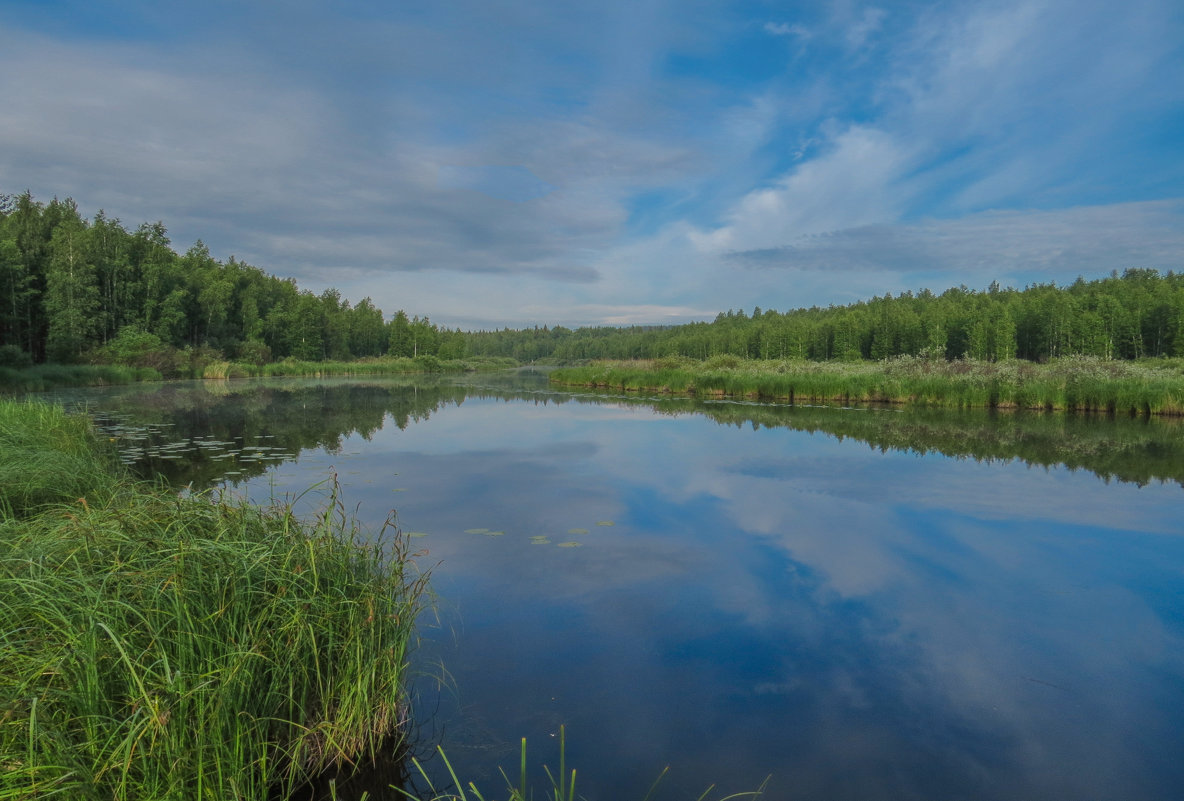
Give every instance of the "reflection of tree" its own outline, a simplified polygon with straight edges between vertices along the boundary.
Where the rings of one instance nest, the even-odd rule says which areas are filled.
[[[848,410],[836,408],[686,403],[690,408],[679,409],[664,401],[657,405],[658,411],[672,414],[701,413],[723,424],[779,427],[856,439],[876,449],[928,453],[986,461],[1020,460],[1029,465],[1089,470],[1104,479],[1145,484],[1158,480],[1176,482],[1184,486],[1184,427],[1180,421],[1093,417],[1084,415],[1016,414],[924,409],[892,409]]]
[[[1105,479],[1145,484],[1159,479],[1184,484],[1184,421],[1093,417],[1084,415],[1014,414],[918,408],[855,410],[827,407],[705,402],[693,399],[641,399],[602,393],[562,393],[540,387],[539,378],[526,374],[480,375],[469,379],[413,378],[248,381],[239,383],[165,384],[146,392],[141,388],[123,388],[108,395],[103,407],[137,424],[166,424],[169,442],[212,437],[238,447],[264,441],[291,454],[307,448],[340,451],[345,437],[356,434],[368,440],[389,422],[402,430],[449,406],[460,406],[466,398],[493,398],[541,404],[578,403],[646,405],[665,415],[705,415],[721,424],[792,429],[860,440],[875,448],[988,460],[1021,460],[1030,465],[1088,470]],[[177,461],[151,460],[146,467],[174,483],[207,486],[222,479],[228,465],[200,452]],[[240,467],[245,475],[258,475],[285,457],[274,456]]]

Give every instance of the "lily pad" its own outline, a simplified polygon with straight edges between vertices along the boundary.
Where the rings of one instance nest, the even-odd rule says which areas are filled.
[[[567,542],[558,543],[558,547],[573,548],[582,546],[582,543],[575,541],[569,541]]]
[[[491,531],[487,528],[471,528],[465,530],[465,533],[472,534],[485,534]]]
[[[596,526],[614,526],[615,522],[611,520],[603,520],[597,522]]]

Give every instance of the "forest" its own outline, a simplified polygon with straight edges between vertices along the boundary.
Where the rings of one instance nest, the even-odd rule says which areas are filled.
[[[88,221],[70,199],[39,203],[27,192],[17,196],[0,195],[0,366],[18,367],[36,363],[123,363],[134,357],[168,377],[188,362],[231,359],[260,365],[290,357],[304,361],[343,360],[380,356],[459,358],[464,353],[464,335],[398,311],[391,320],[366,297],[353,305],[332,288],[318,295],[234,258],[218,262],[200,240],[181,255],[173,250],[163,223],[144,223],[131,232],[101,211]]]
[[[724,355],[755,359],[831,361],[879,360],[902,355],[997,361],[1015,359],[1046,361],[1076,354],[1111,359],[1184,356],[1184,274],[1146,269],[1129,269],[1095,281],[1079,278],[1070,285],[1038,284],[1020,290],[992,285],[981,292],[962,286],[936,294],[927,289],[880,297],[844,306],[814,307],[782,312],[757,309],[721,312],[714,321],[667,327],[655,327],[507,330],[470,335],[468,349],[472,355],[511,356],[523,361],[542,359],[569,362],[591,359],[635,359],[680,356],[701,360]]]
[[[1050,282],[1015,289],[992,284],[982,291],[960,286],[937,294],[927,289],[880,297],[844,306],[721,312],[715,320],[674,326],[580,327],[549,326],[469,332],[450,330],[399,310],[390,318],[367,297],[352,305],[333,288],[317,294],[234,258],[218,261],[200,240],[181,255],[173,250],[163,223],[144,223],[133,231],[101,212],[86,220],[71,199],[39,203],[28,193],[0,196],[0,368],[40,363],[138,363],[169,376],[186,372],[179,367],[197,361],[229,360],[258,365],[289,359],[345,361],[369,357],[510,357],[522,362],[683,357],[703,359],[724,355],[755,359],[834,361],[878,360],[905,355],[986,361],[1046,361],[1076,354],[1111,359],[1184,356],[1184,274],[1135,267],[1060,287]]]

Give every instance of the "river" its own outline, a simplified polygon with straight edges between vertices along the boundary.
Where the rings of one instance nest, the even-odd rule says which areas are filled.
[[[347,505],[378,538],[390,511],[432,575],[434,610],[423,617],[416,659],[416,743],[421,758],[441,743],[457,772],[491,797],[503,794],[499,766],[515,777],[520,738],[527,738],[531,762],[557,768],[560,725],[566,727],[566,764],[577,769],[576,795],[596,800],[641,798],[668,764],[655,799],[695,798],[714,783],[713,798],[767,784],[766,799],[1168,799],[1184,786],[1184,428],[1176,422],[867,408],[798,407],[631,398],[555,391],[541,374],[521,372],[449,378],[205,382],[73,391],[53,397],[92,410],[137,469],[163,474],[177,486],[214,487],[259,501],[288,495],[314,507],[334,475]],[[371,799],[402,798],[371,777]],[[428,758],[427,769],[439,780],[442,761]]]

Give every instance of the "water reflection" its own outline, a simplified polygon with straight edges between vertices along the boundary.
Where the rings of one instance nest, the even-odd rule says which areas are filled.
[[[394,506],[404,530],[420,532],[441,604],[438,628],[425,628],[421,665],[442,659],[453,681],[443,695],[424,677],[420,721],[440,736],[458,768],[492,794],[501,789],[498,764],[511,768],[519,737],[554,767],[554,732],[566,722],[583,792],[592,798],[640,798],[663,765],[672,764],[660,798],[696,797],[712,781],[725,791],[750,789],[772,772],[769,798],[1170,798],[1184,782],[1177,744],[1184,733],[1184,527],[1181,522],[1184,455],[1179,426],[1167,421],[768,407],[564,395],[519,375],[509,387],[479,376],[470,383],[397,381],[230,384],[222,395],[180,386],[123,395],[109,405],[139,425],[156,421],[178,442],[211,436],[240,449],[266,435],[295,457],[255,465],[236,482],[251,497],[300,490],[334,469],[359,513],[376,527]],[[217,482],[220,468],[197,451],[192,458],[164,462],[175,481]]]

